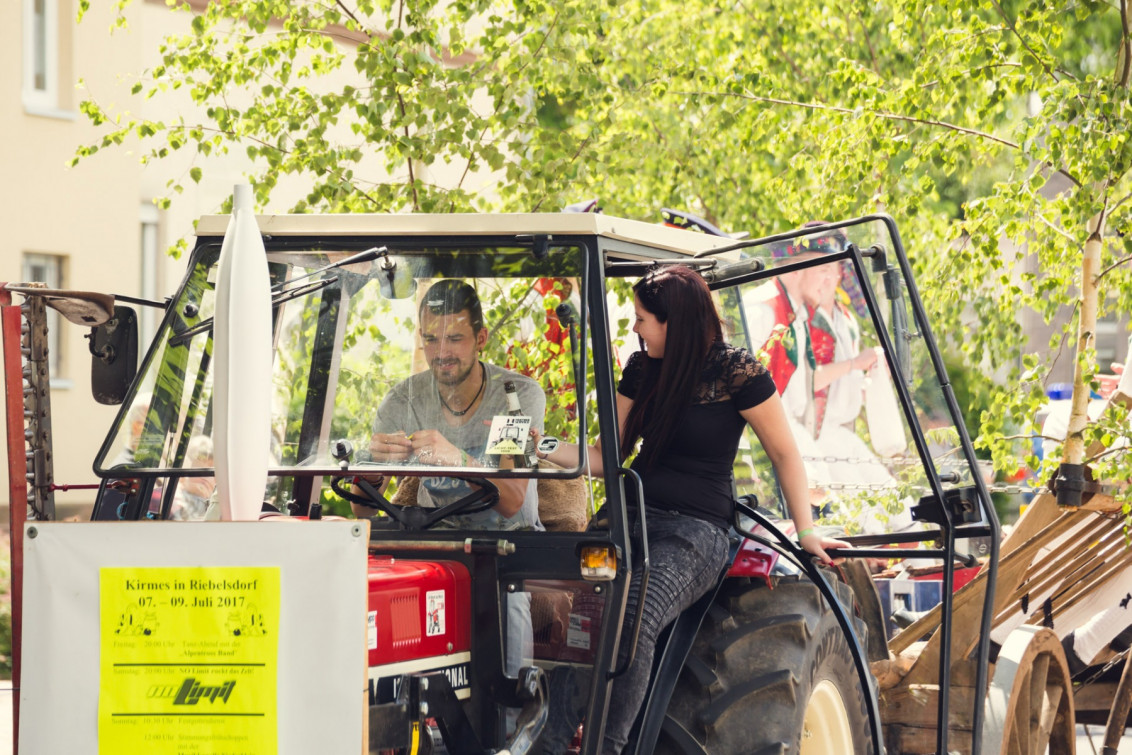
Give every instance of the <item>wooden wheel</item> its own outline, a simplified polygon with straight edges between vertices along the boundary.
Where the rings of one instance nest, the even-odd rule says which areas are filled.
[[[982,740],[983,752],[989,755],[1073,755],[1075,751],[1075,735],[1074,708],[1070,676],[1063,649],[1056,635],[1048,629],[1025,625],[1011,632],[999,653],[986,701]]]

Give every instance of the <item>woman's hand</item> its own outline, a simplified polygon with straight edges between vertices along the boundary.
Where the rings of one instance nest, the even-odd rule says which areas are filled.
[[[850,543],[831,538],[822,537],[814,533],[811,527],[809,532],[803,530],[804,534],[799,540],[800,546],[807,552],[818,558],[823,565],[828,566],[842,564],[846,559],[832,557],[827,553],[827,549],[850,548]]]

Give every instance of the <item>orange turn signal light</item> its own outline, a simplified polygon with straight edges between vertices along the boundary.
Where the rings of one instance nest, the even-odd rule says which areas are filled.
[[[580,561],[581,574],[584,579],[594,581],[610,581],[615,578],[617,571],[617,554],[613,545],[590,545],[582,547]]]

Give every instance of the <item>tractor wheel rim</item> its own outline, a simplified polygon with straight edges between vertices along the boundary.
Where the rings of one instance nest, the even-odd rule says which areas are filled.
[[[829,755],[833,753],[842,753],[848,755],[854,751],[853,736],[845,703],[835,684],[828,680],[823,680],[814,688],[807,705],[804,717],[800,751],[801,755]]]

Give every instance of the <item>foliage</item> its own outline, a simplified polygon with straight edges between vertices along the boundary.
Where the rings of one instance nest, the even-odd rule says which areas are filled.
[[[1103,245],[1100,313],[1132,311],[1132,234],[1125,234],[1132,198],[1127,1],[1078,0],[1067,5],[1029,0],[978,0],[960,4],[902,0],[851,0],[840,5],[772,0],[709,2],[545,0],[417,2],[386,0],[234,0],[187,12],[186,33],[162,41],[162,61],[134,85],[139,98],[186,90],[201,111],[159,123],[109,111],[90,99],[82,109],[106,134],[78,156],[137,137],[146,145],[142,160],[162,159],[174,152],[244,152],[252,161],[257,200],[265,206],[282,178],[297,175],[310,186],[295,211],[380,211],[553,210],[580,197],[597,195],[612,214],[652,219],[660,206],[686,207],[720,226],[764,234],[812,219],[888,212],[898,219],[939,341],[980,370],[1002,377],[982,416],[980,443],[1003,469],[1018,466],[1013,436],[1043,402],[1041,385],[1053,361],[1074,358],[1073,324],[1045,344],[1025,344],[1017,315],[1030,308],[1048,320],[1078,297],[1083,246],[1097,225]],[[1132,477],[1132,463],[1119,454],[1105,457],[1117,479]],[[1087,347],[1078,355],[1090,376],[1097,368]],[[437,177],[447,165],[455,177],[443,184]],[[1105,432],[1127,435],[1115,422]]]

